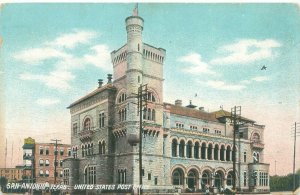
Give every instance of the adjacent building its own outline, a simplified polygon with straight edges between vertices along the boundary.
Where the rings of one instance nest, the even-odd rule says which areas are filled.
[[[44,183],[48,182],[53,184],[55,179],[55,165],[56,167],[56,183],[58,184],[63,182],[63,171],[62,167],[64,159],[71,156],[71,149],[70,145],[66,144],[60,144],[50,143],[38,143],[33,139],[29,137],[24,140],[23,151],[23,159],[24,165],[23,169],[24,169],[23,181],[30,182],[40,183]],[[55,161],[55,151],[57,151],[56,162]]]
[[[243,191],[269,191],[269,164],[264,163],[264,126],[258,124],[253,120],[242,117],[238,117],[239,127],[237,140],[234,153],[233,136],[233,129],[231,113],[222,109],[215,112],[206,112],[201,106],[198,110],[191,102],[185,107],[179,99],[173,104],[164,102],[163,91],[163,68],[167,50],[142,42],[142,32],[144,28],[144,21],[135,10],[132,16],[127,17],[125,21],[127,34],[127,42],[120,48],[111,52],[111,58],[113,69],[113,75],[108,75],[106,85],[100,78],[98,88],[73,103],[69,107],[71,115],[71,135],[72,157],[64,160],[64,183],[72,186],[83,183],[90,184],[139,184],[139,146],[140,118],[137,103],[138,88],[142,85],[147,85],[147,90],[143,96],[148,105],[143,105],[142,114],[143,123],[142,134],[142,183],[152,189],[161,190],[171,188],[175,186],[184,190],[201,191],[207,186],[223,187],[232,187],[234,176],[232,160],[236,156],[236,186]]]
[[[17,166],[14,168],[0,168],[0,177],[5,177],[8,181],[9,182],[17,182],[22,180],[23,170],[23,166]]]

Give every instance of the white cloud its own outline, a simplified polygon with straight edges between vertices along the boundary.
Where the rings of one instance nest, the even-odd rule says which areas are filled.
[[[69,83],[71,81],[76,77],[70,72],[62,70],[56,70],[51,72],[47,75],[44,75],[27,73],[23,73],[19,75],[19,78],[22,80],[39,81],[43,83],[50,88],[61,90],[65,91],[66,90],[70,89],[71,87]]]
[[[236,91],[244,89],[246,86],[239,84],[230,84],[223,82],[225,81],[210,80],[205,83],[206,85],[215,89],[221,90],[232,91]]]
[[[210,65],[205,62],[202,61],[201,56],[200,54],[194,52],[184,56],[180,57],[178,60],[178,61],[183,62],[190,64],[190,66],[183,70],[186,72],[193,74],[203,74],[201,73],[210,74],[215,74],[215,72],[211,70],[210,70],[209,66]]]
[[[251,79],[257,82],[261,82],[270,80],[270,78],[265,76],[258,76]]]
[[[108,67],[113,67],[111,66],[110,57],[110,53],[109,49],[107,45],[103,45],[99,44],[100,45],[96,45],[90,48],[94,52],[91,54],[86,54],[83,58],[84,62],[88,64],[90,64],[103,69],[111,69]]]
[[[55,47],[61,47],[71,49],[75,47],[80,44],[86,44],[88,43],[97,36],[97,33],[93,31],[81,30],[75,30],[73,31],[75,32],[71,33],[64,34],[58,37],[54,40],[49,42],[46,42],[46,46],[47,45]]]
[[[14,57],[16,59],[25,63],[30,64],[36,64],[41,63],[45,60],[52,59],[60,59],[69,57],[70,55],[64,52],[53,48],[47,47],[42,48],[41,46],[41,48],[37,48],[27,49],[15,54]]]
[[[36,102],[37,104],[43,106],[47,106],[54,105],[60,103],[60,100],[56,98],[40,98],[42,99],[38,99]]]
[[[276,48],[281,47],[281,45],[278,41],[270,39],[262,40],[263,41],[252,39],[244,39],[232,44],[226,45],[220,48],[220,50],[226,54],[227,54],[227,56],[214,59],[209,62],[212,64],[244,64],[249,63],[260,60],[267,59],[271,58],[275,56],[273,49]]]

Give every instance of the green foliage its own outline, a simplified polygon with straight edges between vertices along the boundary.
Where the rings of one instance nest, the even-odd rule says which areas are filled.
[[[293,174],[290,174],[286,176],[270,176],[270,191],[294,191],[293,186]],[[296,188],[300,186],[299,185],[300,174],[296,174]]]

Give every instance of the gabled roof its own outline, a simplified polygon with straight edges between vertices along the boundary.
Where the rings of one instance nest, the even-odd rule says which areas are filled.
[[[75,105],[78,104],[83,101],[103,91],[107,89],[115,89],[115,87],[111,84],[107,84],[105,85],[100,88],[98,88],[84,96],[74,102],[70,104],[67,108],[70,108]]]
[[[178,115],[191,117],[200,119],[209,121],[218,122],[219,122],[215,116],[215,115],[204,111],[198,110],[197,109],[180,106],[178,106],[168,103],[164,103],[164,105],[165,109],[170,110],[171,115],[172,114],[176,114]]]

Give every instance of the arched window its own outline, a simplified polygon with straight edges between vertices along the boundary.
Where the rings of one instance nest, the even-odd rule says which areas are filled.
[[[209,183],[209,173],[205,171],[202,175],[202,184],[204,185],[208,185]]]
[[[177,156],[177,146],[178,144],[176,139],[173,139],[172,142],[172,156],[175,157]]]
[[[233,173],[234,172],[230,171],[227,176],[227,180],[226,184],[229,186],[232,186],[233,184]]]
[[[45,173],[45,177],[49,177],[49,170],[46,170]]]
[[[127,98],[127,97],[126,93],[122,93],[119,95],[118,102],[119,103],[120,103],[124,102]]]
[[[189,171],[187,177],[187,182],[188,188],[193,189],[195,189],[196,188],[197,180],[195,172],[192,170],[193,171]]]
[[[186,147],[186,156],[187,158],[191,158],[192,156],[192,143],[193,142],[189,141]]]
[[[39,161],[40,166],[44,166],[44,161],[45,160],[41,159]]]
[[[172,177],[172,184],[175,185],[183,185],[184,180],[183,175],[183,171],[181,169],[177,169],[173,172]]]
[[[153,108],[152,113],[152,121],[155,121],[155,110]]]
[[[257,143],[260,142],[260,135],[258,133],[254,133],[252,136],[252,141]]]
[[[105,150],[106,144],[104,140],[102,143],[102,153],[105,154]]]
[[[156,100],[154,94],[152,92],[148,92],[147,95],[147,101],[152,102],[156,102]]]
[[[199,142],[196,142],[194,148],[194,158],[199,159],[199,146],[200,148]]]
[[[220,156],[220,160],[223,161],[225,161],[225,147],[223,144],[221,147],[221,151],[219,152],[221,152]]]
[[[226,151],[226,161],[230,161],[231,160],[230,157],[231,150],[230,146],[227,146]]]
[[[99,149],[99,154],[103,154],[102,151],[103,151],[102,146],[102,142],[100,142],[98,143]]]
[[[207,150],[208,154],[208,160],[212,160],[212,153],[213,149],[212,146],[213,148],[212,144],[209,144],[208,147],[208,152]]]
[[[48,159],[46,159],[45,162],[45,166],[49,166],[49,164],[50,164]]]
[[[40,174],[39,172],[40,177],[44,176],[44,174],[43,170],[40,170]]]
[[[185,142],[182,140],[181,139],[179,146],[179,157],[184,157],[184,152]]]
[[[206,159],[206,143],[202,143],[201,148],[201,157],[202,159]]]
[[[219,157],[219,146],[216,144],[214,148],[214,160],[220,160],[218,159]]]
[[[86,118],[84,122],[84,130],[90,130],[91,126],[91,119],[90,118]]]
[[[143,119],[146,120],[147,110],[146,106],[145,108],[144,106],[143,113]]]
[[[151,110],[152,109],[148,108],[147,120],[151,120]]]

